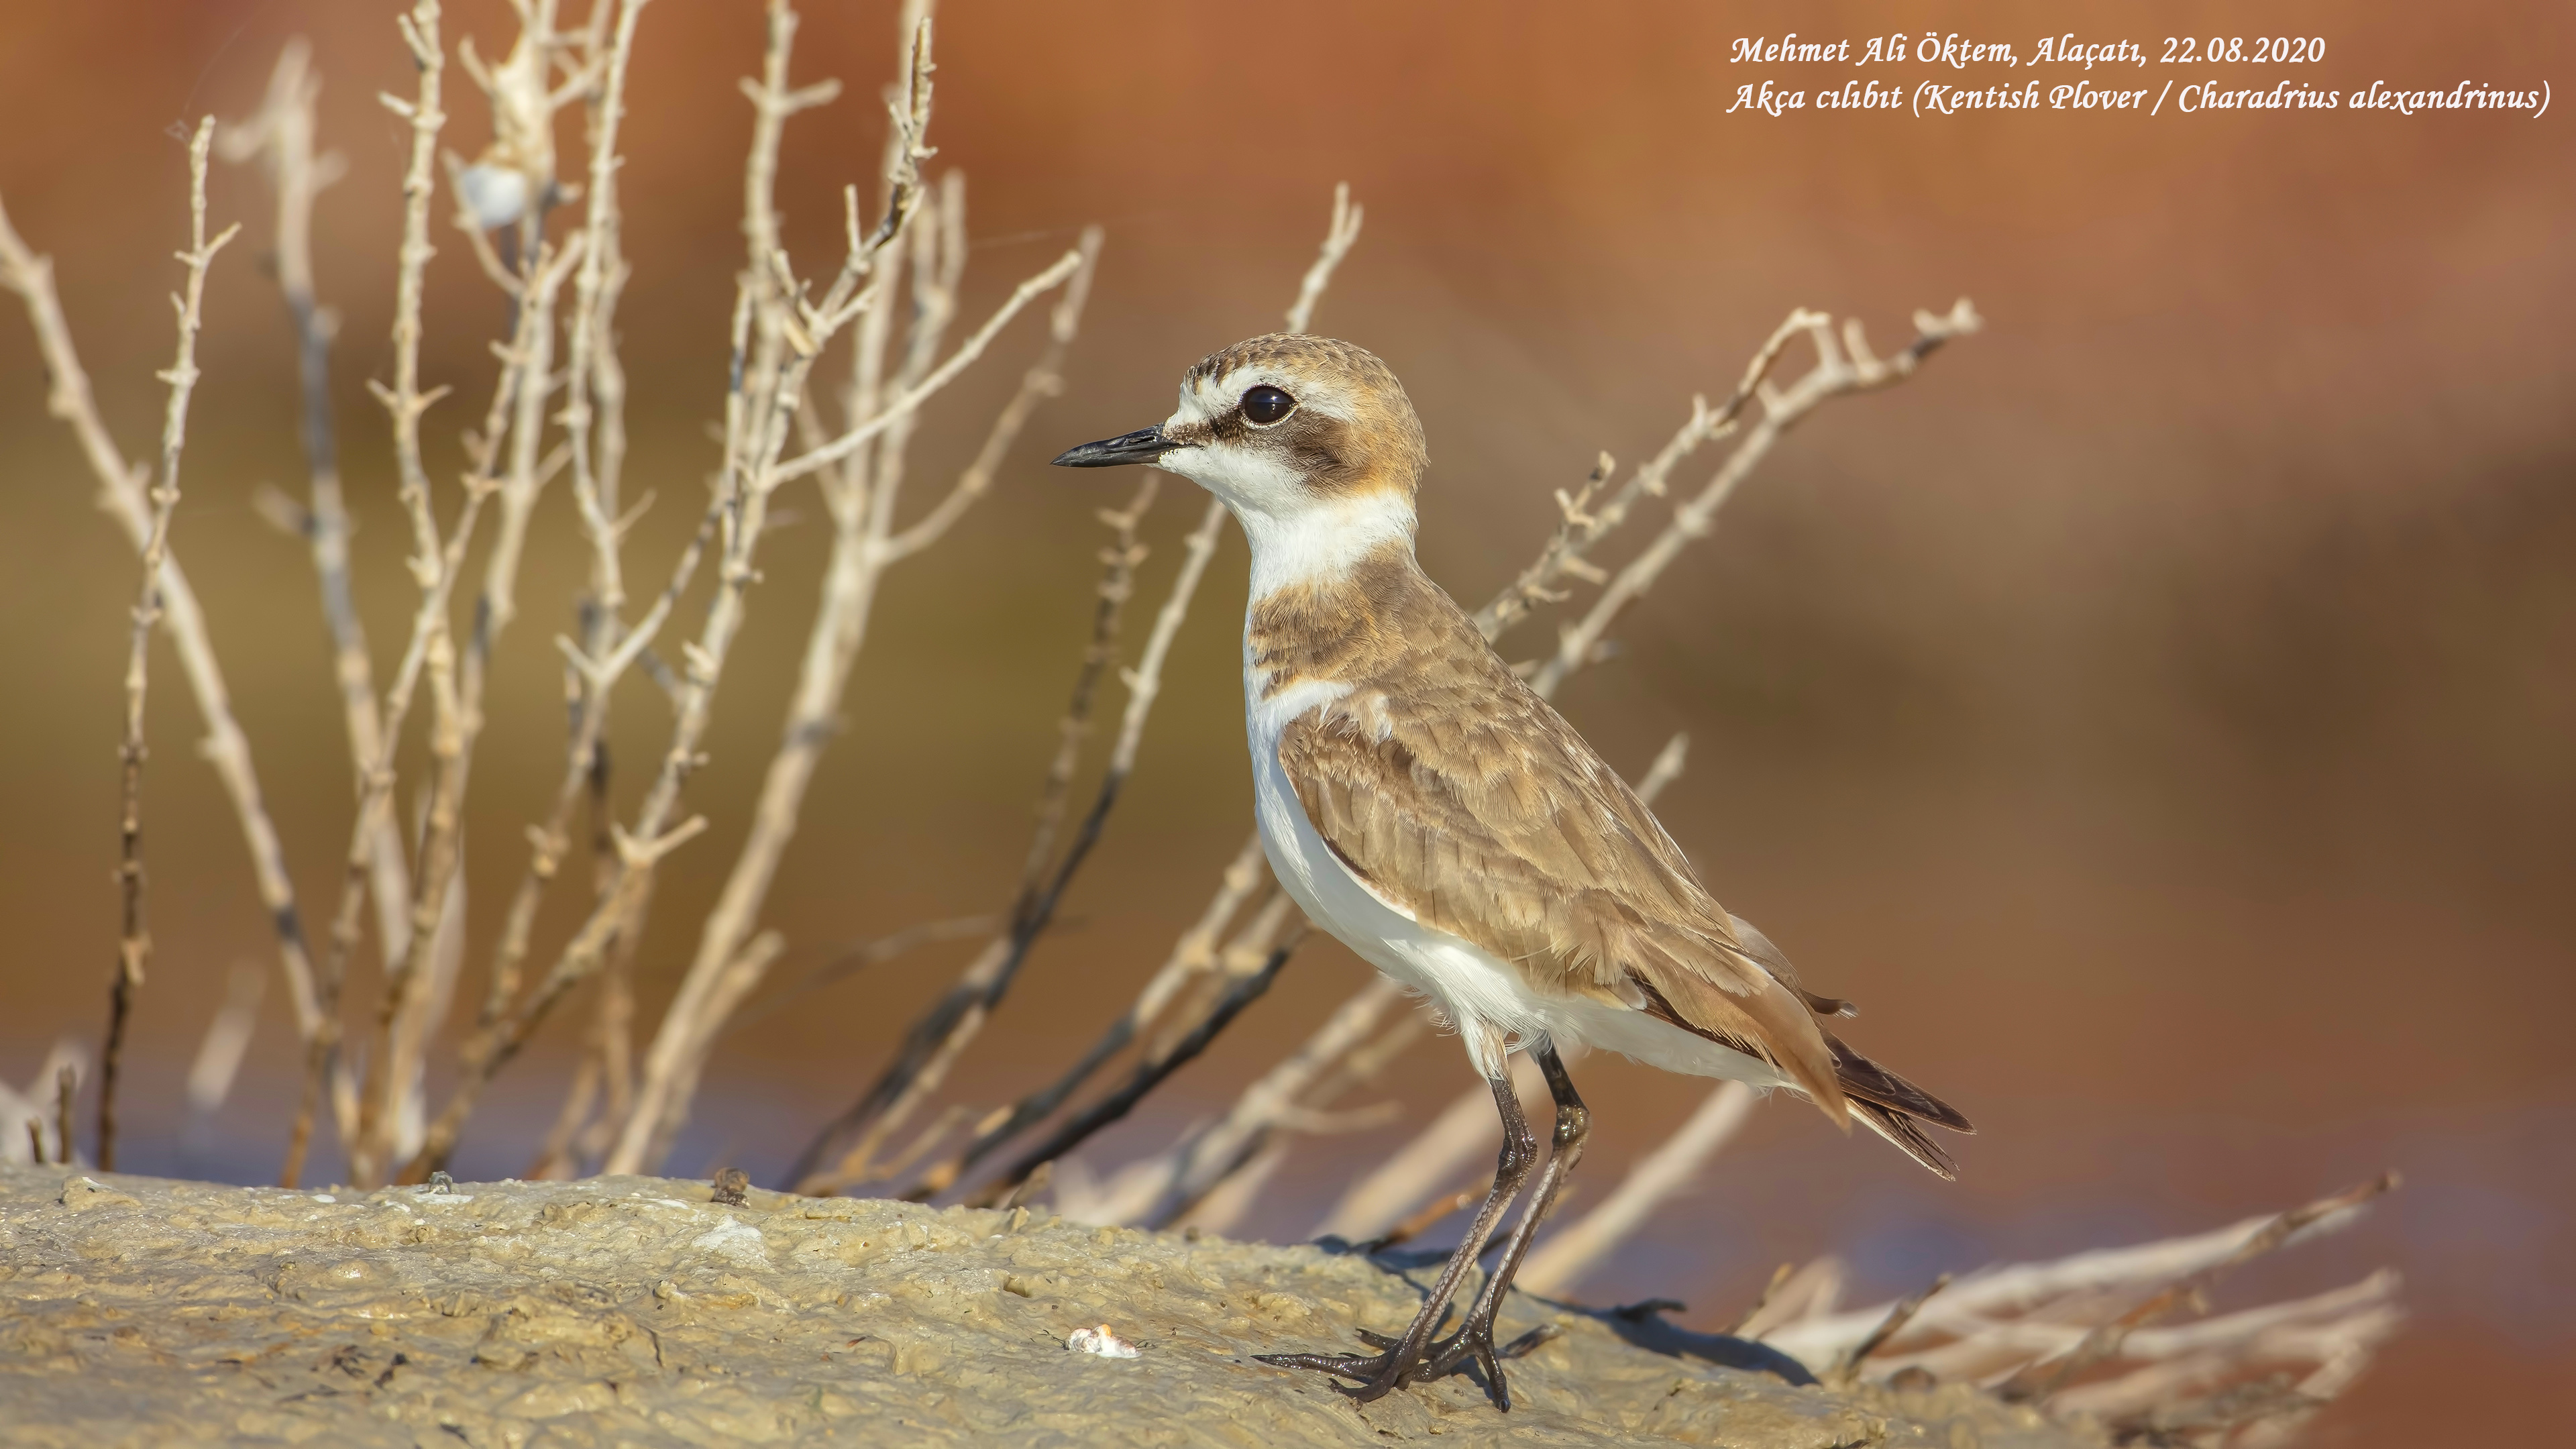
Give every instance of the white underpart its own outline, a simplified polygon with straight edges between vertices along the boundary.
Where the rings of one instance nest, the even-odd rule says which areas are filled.
[[[1247,732],[1254,771],[1257,819],[1264,849],[1282,886],[1313,921],[1398,983],[1428,996],[1458,1029],[1476,1070],[1490,1080],[1503,1076],[1507,1054],[1545,1035],[1561,1049],[1603,1048],[1671,1072],[1741,1080],[1764,1090],[1785,1082],[1769,1064],[1674,1027],[1631,1007],[1580,997],[1546,996],[1532,990],[1522,972],[1464,939],[1420,923],[1410,909],[1381,895],[1349,870],[1315,831],[1281,764],[1278,747],[1286,726],[1303,715],[1336,707],[1350,692],[1345,684],[1304,680],[1263,699],[1268,675],[1253,668],[1247,639],[1245,666]],[[1255,576],[1261,563],[1256,539]]]

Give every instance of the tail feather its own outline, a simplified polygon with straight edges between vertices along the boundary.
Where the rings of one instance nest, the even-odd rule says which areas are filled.
[[[1971,1135],[1976,1130],[1960,1111],[1852,1049],[1818,1021],[1817,1028],[1830,1054],[1835,1083],[1843,1099],[1864,1124],[1945,1180],[1956,1177],[1957,1163],[1923,1132],[1922,1121]],[[1796,968],[1769,937],[1741,917],[1729,916],[1729,923],[1744,953],[1776,981],[1798,995],[1816,1019],[1857,1015],[1852,1003],[1809,991],[1800,985]],[[1815,1095],[1807,1079],[1799,1078],[1799,1088]]]
[[[1829,1031],[1824,1037],[1832,1053],[1840,1086],[1847,1095],[1936,1123],[1952,1130],[1973,1134],[1976,1128],[1957,1109],[1852,1049]]]
[[[1855,1113],[1862,1122],[1925,1167],[1946,1180],[1956,1180],[1958,1163],[1927,1136],[1913,1117],[1870,1100],[1854,1097],[1851,1101]]]
[[[1882,1067],[1827,1032],[1826,1039],[1833,1053],[1839,1084],[1863,1123],[1928,1169],[1945,1179],[1956,1179],[1957,1162],[1931,1140],[1920,1125],[1925,1120],[1951,1130],[1972,1134],[1976,1130],[1961,1112],[1902,1077]]]

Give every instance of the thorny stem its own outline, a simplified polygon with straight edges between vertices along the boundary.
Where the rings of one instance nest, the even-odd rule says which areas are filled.
[[[1267,992],[1303,937],[1306,926],[1301,921],[1273,947],[1259,969],[1232,982],[1197,1023],[1163,1054],[1139,1062],[1126,1082],[1068,1120],[979,1191],[979,1200],[993,1200],[1006,1195],[1037,1171],[1127,1115],[1137,1102],[1201,1053],[1238,1014]]]
[[[623,378],[610,325],[617,292],[625,275],[618,204],[618,136],[626,103],[626,78],[644,0],[617,0],[614,31],[607,27],[612,3],[600,0],[588,22],[582,71],[590,117],[590,178],[582,205],[582,262],[576,272],[564,379],[564,453],[572,473],[574,508],[590,547],[590,594],[582,603],[582,646],[555,639],[576,660],[612,660],[601,668],[567,667],[567,691],[572,718],[562,775],[544,821],[528,829],[528,862],[505,914],[474,1031],[486,1035],[514,1000],[545,894],[568,850],[572,813],[586,792],[605,798],[605,733],[613,688],[635,653],[615,654],[626,633],[621,543],[632,519],[619,517],[616,475],[623,451]],[[647,640],[693,576],[716,526],[716,510],[709,508],[653,614]],[[624,1028],[603,1002],[603,1022],[592,1040],[592,1055],[616,1055],[603,1031]],[[533,427],[524,437],[523,459],[533,454]],[[585,1074],[599,1063],[585,1056]]]
[[[211,115],[200,121],[190,145],[191,248],[177,255],[187,270],[184,294],[172,296],[177,335],[173,365],[159,375],[169,386],[159,470],[152,492],[151,524],[142,552],[142,580],[132,616],[126,671],[120,826],[121,931],[98,1099],[98,1159],[102,1170],[114,1169],[116,1141],[115,1097],[133,995],[143,983],[151,948],[145,917],[141,824],[141,796],[150,638],[161,611],[161,572],[169,554],[169,532],[180,493],[180,471],[189,405],[199,374],[195,359],[206,273],[216,253],[240,231],[237,223],[210,240],[206,231],[206,178],[215,125]],[[66,1106],[63,1137],[67,1148],[69,1112]]]
[[[198,747],[226,792],[246,847],[260,900],[273,933],[299,1031],[308,1041],[321,1030],[321,1007],[296,893],[246,738],[234,714],[227,684],[209,638],[203,611],[176,557],[167,557],[159,570],[161,616],[207,731]],[[140,553],[151,536],[153,512],[144,474],[129,466],[101,420],[54,287],[51,260],[32,253],[0,207],[0,285],[22,295],[49,378],[48,411],[70,427],[99,486],[98,500]]]
[[[1173,952],[1132,1005],[1061,1078],[994,1116],[962,1153],[934,1167],[908,1195],[919,1197],[946,1190],[963,1172],[1011,1138],[1059,1108],[1102,1065],[1126,1047],[1143,1025],[1160,1014],[1180,989],[1213,961],[1213,944],[1264,874],[1261,843],[1256,831],[1239,849],[1199,921],[1176,942]],[[1352,204],[1347,183],[1339,183],[1325,237],[1285,318],[1287,332],[1305,332],[1315,307],[1360,234],[1365,210]],[[1193,559],[1203,566],[1200,536],[1210,552],[1225,517],[1222,505],[1211,501],[1199,534],[1193,534]],[[1130,712],[1140,720],[1139,705],[1150,709],[1150,693],[1140,701],[1131,695]],[[1144,676],[1159,681],[1159,670]]]
[[[1783,393],[1770,390],[1762,379],[1783,341],[1777,333],[1757,357],[1736,397],[1751,393],[1763,402],[1763,416],[1754,423],[1702,492],[1676,510],[1673,519],[1639,556],[1623,568],[1580,620],[1562,630],[1558,648],[1531,679],[1532,686],[1544,699],[1593,655],[1612,622],[1651,586],[1682,549],[1711,530],[1716,513],[1784,433],[1829,398],[1888,386],[1911,376],[1919,362],[1951,338],[1975,332],[1982,323],[1964,297],[1946,315],[1916,314],[1917,337],[1894,356],[1882,362],[1869,354],[1856,321],[1845,326],[1850,358],[1838,346],[1829,318],[1817,313],[1796,312],[1782,330],[1795,326],[1811,335],[1818,353],[1818,365]]]
[[[414,883],[409,951],[390,963],[369,1050],[370,1089],[360,1093],[358,1127],[349,1154],[353,1181],[377,1181],[387,1160],[395,1097],[409,1083],[411,1054],[401,1063],[390,1061],[396,1018],[418,1013],[415,991],[425,982],[457,861],[457,837],[465,758],[474,725],[458,682],[459,655],[448,618],[468,546],[486,500],[508,492],[495,470],[513,404],[527,388],[543,389],[537,333],[550,325],[552,299],[583,249],[577,236],[560,257],[540,253],[530,282],[534,295],[520,306],[514,343],[505,351],[483,429],[474,440],[475,467],[466,480],[466,504],[442,546],[425,495],[411,502],[416,551],[413,568],[423,594],[406,651],[387,696],[387,753],[372,770],[351,845],[331,945],[338,980],[356,946],[365,833],[374,830],[376,814],[390,809],[394,777],[390,748],[399,739],[418,685],[425,677],[430,686],[432,787],[427,830]]]
[[[916,206],[920,130],[928,121],[929,28],[925,21],[914,44],[912,107],[898,122],[908,128],[901,173],[891,187],[888,224],[854,250],[818,304],[779,291],[785,260],[774,251],[749,261],[736,289],[734,369],[726,406],[725,469],[718,485],[720,546],[716,590],[697,640],[683,649],[687,667],[675,706],[672,740],[637,812],[636,827],[617,831],[619,862],[597,904],[532,992],[492,1031],[469,1041],[460,1081],[402,1176],[415,1182],[443,1163],[491,1075],[515,1055],[557,1000],[597,970],[613,944],[636,926],[660,859],[704,828],[703,817],[673,823],[684,783],[700,762],[699,748],[731,645],[740,632],[770,498],[784,480],[779,460],[809,373],[825,342],[869,304],[856,294],[883,246],[900,234]],[[1034,297],[1068,279],[1081,260],[1070,253],[1022,286],[977,335],[986,341]],[[817,103],[814,91],[786,92],[783,55],[765,67],[766,83],[754,91],[756,113],[766,118]],[[769,198],[756,188],[748,194],[747,236],[775,234],[761,215]],[[772,51],[778,52],[793,38],[793,15],[780,3],[772,5]],[[930,381],[955,377],[958,367],[937,369],[910,401],[926,400]],[[771,175],[775,164],[756,151],[746,172]],[[747,972],[766,962],[749,951],[737,960]],[[774,147],[776,129],[756,126],[755,135]]]
[[[1050,1084],[1023,1097],[979,1130],[967,1148],[931,1169],[905,1196],[922,1201],[948,1189],[966,1172],[1008,1140],[1056,1111],[1102,1066],[1130,1044],[1144,1027],[1157,1019],[1187,985],[1215,965],[1217,939],[1256,887],[1271,880],[1258,833],[1248,838],[1221,876],[1219,888],[1195,923],[1177,939],[1169,956],[1134,1002],[1073,1065]]]
[[[1566,596],[1554,587],[1567,576],[1598,584],[1607,577],[1585,559],[1589,548],[1623,524],[1640,496],[1664,497],[1671,470],[1704,443],[1731,434],[1744,407],[1766,380],[1784,348],[1801,332],[1828,319],[1796,308],[1753,355],[1737,387],[1717,410],[1708,409],[1704,398],[1694,397],[1691,416],[1658,454],[1597,508],[1591,500],[1615,467],[1608,453],[1602,454],[1592,474],[1574,496],[1556,495],[1563,519],[1535,561],[1473,617],[1491,642],[1541,603],[1559,602]]]
[[[822,480],[836,530],[824,585],[780,743],[765,776],[752,826],[702,933],[695,960],[648,1053],[642,1084],[605,1171],[645,1171],[661,1162],[685,1120],[688,1100],[677,1084],[691,1080],[724,1027],[725,1014],[712,1009],[711,993],[749,936],[793,834],[868,629],[886,568],[935,540],[985,490],[1036,404],[1061,389],[1064,358],[1077,333],[1101,238],[1094,228],[1082,237],[1080,260],[1051,317],[1049,346],[993,425],[973,462],[930,516],[897,536],[893,523],[911,418],[880,438],[873,457],[854,455],[852,475]],[[965,257],[962,180],[952,172],[939,200],[924,199],[921,224],[913,227],[915,315],[897,385],[909,392],[932,370],[947,322],[953,315]]]
[[[1031,841],[1006,927],[946,993],[914,1023],[896,1057],[859,1101],[811,1142],[790,1172],[799,1192],[831,1191],[866,1178],[876,1150],[932,1088],[1009,987],[1098,831],[1120,782],[1108,777],[1082,832],[1050,874],[1053,838],[1063,819],[1100,682],[1114,659],[1117,636],[1145,549],[1137,540],[1137,526],[1157,495],[1159,474],[1148,472],[1126,509],[1100,513],[1115,539],[1100,552],[1105,571],[1096,589],[1091,633],[1059,731],[1058,748],[1042,784]],[[855,1133],[857,1138],[828,1175],[819,1172],[823,1157],[837,1138]]]
[[[398,262],[393,340],[395,381],[390,388],[371,382],[371,391],[389,412],[397,467],[397,494],[412,531],[411,571],[425,598],[415,615],[405,659],[387,699],[408,699],[409,684],[398,682],[418,669],[417,661],[445,614],[441,579],[453,577],[450,552],[460,557],[482,497],[470,492],[452,550],[440,537],[421,451],[419,420],[446,390],[422,391],[419,365],[425,268],[436,252],[427,235],[438,137],[446,119],[441,100],[445,62],[438,0],[420,0],[395,22],[419,74],[417,92],[410,102],[380,93],[379,102],[411,123],[412,143],[404,181],[405,221]],[[339,1004],[355,942],[357,901],[344,889],[319,984],[322,1010],[307,1036],[304,1080],[280,1182],[291,1187],[300,1179],[326,1077],[333,1077],[335,1118],[344,1146],[353,1156],[359,1149],[357,1089],[335,1056],[342,1031]],[[378,752],[361,762],[359,810],[362,817],[392,790],[392,747],[401,730],[397,713],[389,724],[381,725]],[[389,931],[382,945],[390,963],[398,939]]]
[[[275,269],[297,338],[302,436],[310,478],[310,503],[295,519],[313,557],[350,749],[352,794],[361,791],[360,774],[381,752],[382,723],[364,627],[352,597],[349,558],[350,525],[339,473],[328,369],[337,320],[316,298],[310,225],[316,196],[346,171],[338,152],[316,154],[316,105],[321,83],[310,70],[310,47],[300,37],[289,42],[280,57],[261,108],[249,121],[220,130],[218,150],[228,162],[262,161],[276,198]],[[408,927],[404,906],[409,896],[408,870],[400,835],[389,817],[375,835],[371,886],[388,957],[401,955]]]

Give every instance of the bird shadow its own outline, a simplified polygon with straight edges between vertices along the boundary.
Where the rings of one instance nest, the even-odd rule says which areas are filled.
[[[1686,1306],[1672,1299],[1656,1299],[1610,1307],[1592,1307],[1534,1295],[1524,1295],[1556,1312],[1597,1322],[1630,1346],[1669,1357],[1692,1360],[1738,1371],[1768,1374],[1796,1387],[1813,1386],[1820,1382],[1806,1366],[1786,1353],[1758,1341],[1692,1330],[1667,1321],[1662,1315]],[[1336,1236],[1325,1236],[1310,1245],[1334,1256],[1359,1257],[1390,1275],[1404,1279],[1418,1293],[1427,1292],[1427,1285],[1413,1281],[1412,1274],[1444,1265],[1453,1249],[1376,1248],[1368,1243],[1355,1244]]]
[[[1768,1373],[1796,1387],[1813,1386],[1819,1382],[1803,1363],[1780,1350],[1754,1340],[1691,1330],[1669,1322],[1661,1316],[1664,1311],[1682,1309],[1685,1305],[1670,1299],[1650,1299],[1641,1303],[1607,1308],[1590,1308],[1569,1304],[1555,1304],[1562,1312],[1595,1320],[1631,1346],[1672,1357],[1691,1359],[1744,1372]]]

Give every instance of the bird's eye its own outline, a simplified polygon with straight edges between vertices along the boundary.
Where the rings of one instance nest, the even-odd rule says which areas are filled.
[[[1296,408],[1296,401],[1288,394],[1275,386],[1261,385],[1248,390],[1241,399],[1241,409],[1248,422],[1258,426],[1266,426],[1279,422]]]

